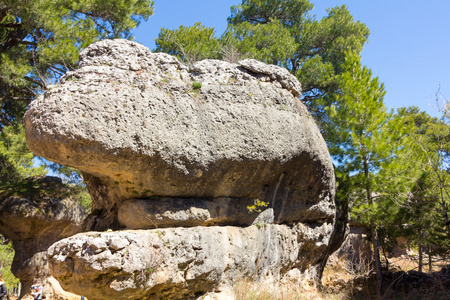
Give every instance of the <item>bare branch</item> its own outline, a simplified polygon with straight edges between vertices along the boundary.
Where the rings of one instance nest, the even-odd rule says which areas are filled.
[[[41,84],[39,84],[43,89],[47,89],[47,84],[46,86],[45,80],[40,73],[38,68],[36,66],[35,50],[31,51],[33,60],[33,64],[34,68],[35,69],[40,80]]]
[[[63,75],[67,72],[66,71],[62,69],[55,66],[50,66],[50,70],[51,69],[55,72],[61,75]]]
[[[24,79],[32,83],[39,85],[40,87],[45,89],[46,87],[45,83],[44,83],[41,81],[39,81],[27,76],[25,76]]]
[[[22,23],[14,23],[10,24],[0,24],[0,28],[18,28],[22,27]]]
[[[33,46],[37,46],[38,44],[36,42],[24,41],[18,41],[18,44],[29,45]]]

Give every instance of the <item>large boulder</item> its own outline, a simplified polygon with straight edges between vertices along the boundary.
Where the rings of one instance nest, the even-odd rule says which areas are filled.
[[[109,218],[103,226],[112,228],[118,209],[126,199],[160,197],[199,198],[232,197],[238,206],[241,199],[258,199],[269,203],[275,208],[275,223],[304,221],[309,222],[333,220],[334,176],[332,164],[323,138],[306,108],[292,93],[298,96],[300,88],[296,78],[280,67],[265,65],[249,59],[236,64],[213,60],[196,62],[190,71],[174,57],[160,53],[153,53],[139,44],[123,40],[109,40],[94,44],[80,54],[80,69],[63,76],[60,84],[32,103],[25,117],[28,144],[34,153],[53,161],[80,169],[94,198],[94,209],[101,210],[103,219]]]
[[[30,288],[34,280],[38,280],[43,283],[47,296],[61,299],[80,299],[75,295],[71,298],[64,293],[56,280],[52,278],[48,267],[47,250],[50,245],[59,240],[83,231],[83,222],[87,215],[86,210],[79,203],[80,192],[78,188],[62,183],[61,178],[37,176],[25,179],[15,184],[0,187],[0,233],[12,241],[15,252],[12,268],[14,275],[20,279],[22,286],[21,297],[30,292]]]
[[[53,161],[80,169],[93,199],[93,213],[88,224],[92,230],[149,229],[141,235],[151,245],[154,236],[164,228],[169,236],[177,236],[167,242],[176,245],[190,244],[190,236],[198,233],[199,237],[230,236],[221,226],[248,226],[244,229],[235,228],[236,237],[240,242],[232,247],[220,239],[211,243],[224,243],[219,255],[202,246],[204,259],[227,258],[231,263],[224,261],[215,270],[214,280],[204,280],[206,275],[189,277],[192,294],[200,293],[226,279],[239,268],[244,275],[263,265],[261,272],[285,272],[296,266],[313,278],[320,278],[324,262],[340,240],[336,233],[335,184],[333,166],[323,138],[309,113],[299,99],[301,88],[296,78],[282,68],[252,60],[245,60],[236,64],[215,60],[199,61],[189,68],[170,55],[152,52],[139,44],[124,40],[106,40],[91,45],[80,54],[80,69],[66,74],[57,85],[31,104],[25,118],[27,140],[33,152]],[[124,291],[132,291],[129,297],[157,293],[160,280],[115,284],[123,281],[123,274],[97,263],[97,251],[83,251],[78,248],[91,247],[91,234],[86,233],[61,242],[49,251],[55,276],[68,288],[75,290],[77,284],[93,288],[108,285],[108,297],[126,298]],[[280,254],[246,262],[236,253],[248,251],[251,258],[257,254],[253,252],[270,243],[281,244],[275,247]],[[183,290],[184,281],[175,278],[175,260],[171,258],[164,274],[177,285],[172,290]],[[260,234],[256,237],[248,233],[265,224],[279,224],[270,226],[269,235]],[[100,235],[94,243],[108,244],[109,236]],[[98,270],[85,277],[70,275],[92,269]],[[176,248],[167,247],[167,258],[177,256]],[[201,264],[201,260],[189,260],[182,264]],[[105,261],[112,263],[116,259],[103,254]],[[135,293],[133,283],[142,290]],[[302,240],[316,240],[317,243],[307,243]],[[142,270],[144,263],[135,267]],[[180,226],[193,228],[173,229]],[[103,296],[91,294],[97,299]]]

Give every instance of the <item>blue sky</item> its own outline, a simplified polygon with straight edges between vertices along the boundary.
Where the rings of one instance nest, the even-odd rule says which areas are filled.
[[[432,102],[439,87],[442,95],[450,99],[450,0],[432,0],[428,1],[416,0],[341,0],[311,0],[315,7],[312,13],[319,19],[325,15],[327,8],[346,4],[354,19],[365,23],[370,30],[369,42],[365,47],[362,54],[362,63],[372,69],[374,75],[384,82],[386,91],[385,104],[390,108],[415,105],[435,116],[439,115],[435,109],[429,105],[427,101]],[[161,27],[173,29],[177,28],[181,25],[189,26],[198,21],[209,27],[215,27],[217,37],[223,33],[227,25],[226,19],[230,14],[230,6],[241,3],[241,0],[155,0],[155,13],[147,22],[143,22],[134,32],[135,40],[143,44],[151,49],[155,48],[154,40],[158,35]]]

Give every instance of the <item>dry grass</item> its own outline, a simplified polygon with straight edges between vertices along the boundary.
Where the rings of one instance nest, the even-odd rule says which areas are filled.
[[[347,299],[345,293],[337,292],[333,291],[327,292],[327,290],[321,290],[317,287],[309,282],[305,281],[302,282],[290,280],[285,280],[277,281],[273,280],[255,281],[251,279],[240,279],[234,286],[234,294],[236,300],[298,300],[303,299],[307,300],[309,299],[330,300]]]
[[[367,273],[369,270],[367,265],[361,266],[358,268],[358,272],[355,273],[352,267],[350,262],[343,257],[338,259],[334,257],[330,257],[329,261],[325,267],[322,278],[322,282],[325,286],[333,282],[337,279],[342,280],[346,282],[350,280],[356,275]]]
[[[411,251],[408,255],[404,255],[395,258],[389,259],[389,263],[394,265],[404,271],[417,270],[419,269],[419,261],[417,253]],[[449,263],[449,261],[438,257],[432,257],[432,268],[431,272],[439,272],[445,265]],[[430,272],[428,264],[428,255],[423,262],[423,272]]]
[[[353,265],[343,257],[338,259],[332,258],[326,266],[322,279],[323,286],[319,288],[306,281],[287,279],[278,280],[270,279],[259,281],[251,279],[240,279],[233,287],[233,293],[236,300],[286,300],[311,299],[328,300],[361,299],[375,299],[375,277],[368,264],[357,266],[355,271],[355,265]],[[411,300],[418,299],[422,300],[429,299],[445,299],[450,300],[449,283],[439,281],[438,273],[430,274],[430,278],[434,278],[434,282],[430,283],[417,285],[415,277],[418,272],[409,275],[401,271],[417,270],[418,262],[413,253],[389,260],[391,272],[385,274],[384,299],[404,299]],[[433,271],[439,271],[449,261],[439,261],[433,264]],[[428,266],[424,266],[424,270],[428,271]]]

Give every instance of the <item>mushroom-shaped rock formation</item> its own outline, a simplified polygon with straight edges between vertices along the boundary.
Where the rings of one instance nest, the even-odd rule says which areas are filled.
[[[47,297],[55,297],[59,299],[72,299],[61,288],[56,280],[51,277],[48,265],[47,252],[48,247],[57,241],[83,231],[83,221],[87,215],[79,200],[81,194],[78,188],[62,183],[60,178],[39,176],[25,179],[15,184],[0,187],[0,232],[13,242],[15,253],[12,268],[14,275],[20,279],[22,284],[21,297],[28,293],[34,280],[39,280],[43,283]],[[73,295],[73,299],[79,299],[79,296]]]
[[[65,74],[60,83],[31,104],[25,117],[27,140],[33,152],[50,160],[80,169],[93,199],[93,213],[89,222],[91,230],[122,229],[126,231],[100,234],[85,233],[56,243],[49,250],[52,272],[68,290],[78,291],[77,285],[89,290],[94,299],[162,297],[170,292],[172,298],[186,298],[209,290],[238,273],[243,275],[286,272],[292,268],[298,268],[312,278],[320,278],[325,260],[341,239],[335,232],[336,222],[334,170],[326,145],[312,118],[298,98],[302,90],[296,78],[283,68],[247,59],[236,64],[217,60],[204,60],[187,67],[170,55],[151,52],[140,44],[125,40],[106,40],[91,45],[80,54],[80,69]],[[117,250],[110,240],[115,236],[128,245]]]

